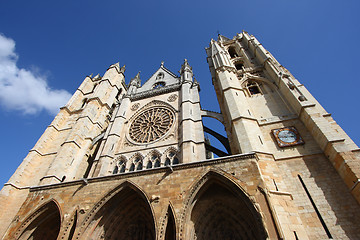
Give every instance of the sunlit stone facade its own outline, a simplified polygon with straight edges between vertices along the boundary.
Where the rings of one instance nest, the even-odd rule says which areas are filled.
[[[0,197],[0,235],[5,239],[152,239],[165,240],[257,239],[360,239],[360,183],[360,150],[298,80],[271,55],[254,37],[243,31],[231,39],[219,35],[217,40],[211,40],[206,52],[212,79],[222,113],[201,109],[199,95],[199,84],[193,77],[193,70],[185,59],[178,76],[162,65],[143,85],[138,74],[125,85],[125,68],[117,64],[111,65],[103,76],[88,76],[55,118],[2,190]],[[202,121],[206,117],[215,118],[224,125],[227,136],[223,136],[203,126]],[[204,139],[204,131],[215,136],[224,146],[227,152],[221,151]],[[214,159],[212,152],[221,157]]]

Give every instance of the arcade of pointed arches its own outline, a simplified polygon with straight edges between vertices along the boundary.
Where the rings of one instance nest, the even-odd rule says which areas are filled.
[[[173,147],[169,147],[171,148],[166,149],[162,155],[158,150],[152,150],[148,155],[144,156],[140,153],[136,153],[132,156],[131,156],[129,160],[123,155],[119,157],[115,160],[115,165],[113,168],[112,173],[115,174],[137,171],[145,169],[151,169],[165,166],[169,166],[179,164],[179,151]]]
[[[240,187],[225,176],[213,171],[209,171],[188,190],[183,207],[183,211],[177,216],[172,205],[164,206],[165,214],[161,219],[160,226],[157,227],[154,211],[150,200],[144,191],[134,184],[128,181],[123,182],[117,187],[106,194],[87,214],[83,222],[74,223],[69,232],[69,237],[73,239],[105,239],[172,240],[181,239],[198,240],[233,239],[266,239],[267,235],[260,215],[247,195]],[[61,224],[60,210],[55,203],[51,201],[32,215],[37,216],[27,220],[28,224],[18,230],[16,239],[42,239],[41,237],[56,240],[60,232],[60,226],[71,225],[71,223]],[[49,221],[42,221],[45,217]]]

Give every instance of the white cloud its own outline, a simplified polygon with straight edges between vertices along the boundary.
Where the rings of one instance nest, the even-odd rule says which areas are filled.
[[[16,110],[21,111],[26,114],[33,114],[43,110],[45,110],[51,114],[56,114],[61,106],[64,106],[71,96],[72,95],[65,90],[55,90],[50,88],[47,83],[46,77],[40,76],[33,71],[17,67],[17,61],[18,57],[15,51],[15,43],[13,39],[8,38],[1,34],[0,35],[0,104],[5,108],[11,110]]]

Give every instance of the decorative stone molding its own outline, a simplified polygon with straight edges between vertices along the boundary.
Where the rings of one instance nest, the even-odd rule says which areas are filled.
[[[179,91],[181,88],[181,84],[174,84],[172,85],[166,86],[162,88],[157,89],[153,89],[136,94],[130,96],[131,101],[133,101],[151,97],[167,93],[175,91]]]
[[[138,103],[136,103],[132,105],[130,109],[133,111],[136,111],[140,106],[140,104]]]
[[[172,102],[177,101],[175,100],[179,97],[178,96],[177,94],[173,94],[169,96],[167,100],[168,102]]]

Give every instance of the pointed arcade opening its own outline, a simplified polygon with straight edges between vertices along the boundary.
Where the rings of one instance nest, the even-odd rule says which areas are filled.
[[[207,182],[200,190],[195,197],[193,201],[193,207],[191,212],[190,221],[191,221],[188,238],[192,240],[215,240],[219,239],[228,240],[249,239],[253,240],[258,239],[266,239],[265,230],[261,222],[260,216],[248,198],[240,189],[235,190],[236,186],[228,186],[233,183],[225,184],[224,182],[213,179]]]
[[[176,240],[176,232],[175,219],[171,208],[169,205],[167,215],[167,222],[165,234],[165,240]]]
[[[130,184],[126,184],[121,190],[106,203],[102,207],[96,214],[89,226],[88,229],[94,229],[91,233],[87,234],[87,239],[117,239],[130,240],[134,239],[139,240],[150,240],[155,239],[155,225],[151,209],[148,202],[142,192]]]
[[[48,240],[56,240],[58,236],[60,230],[61,220],[60,213],[58,207],[55,202],[51,201],[51,202],[42,207],[39,211],[39,215],[30,223],[22,233],[18,239],[22,239],[41,240],[45,239]]]

